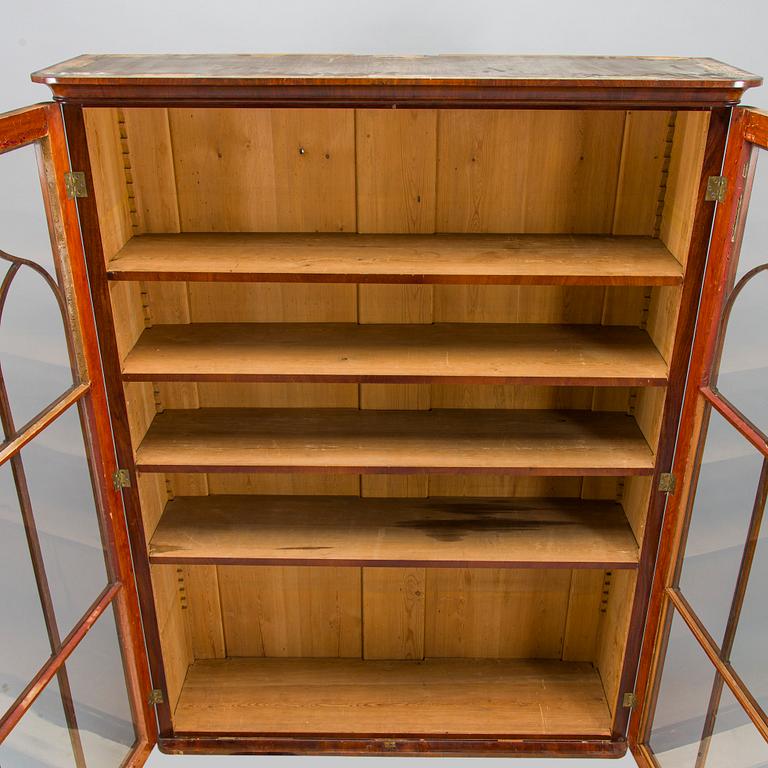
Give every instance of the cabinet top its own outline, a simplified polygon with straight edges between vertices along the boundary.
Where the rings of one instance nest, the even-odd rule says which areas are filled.
[[[737,103],[746,89],[762,84],[761,77],[708,58],[579,56],[446,55],[424,56],[328,55],[313,54],[103,55],[86,54],[35,72],[31,79],[49,85],[57,99],[84,104],[237,104],[303,106],[314,104],[333,106],[522,106],[526,105],[643,106],[711,107]]]

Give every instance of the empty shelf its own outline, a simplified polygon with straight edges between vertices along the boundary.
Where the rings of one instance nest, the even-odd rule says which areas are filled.
[[[137,280],[273,281],[284,282],[423,283],[637,285],[674,285],[682,282],[682,268],[660,240],[647,237],[595,235],[516,235],[470,234],[406,235],[215,233],[145,234],[130,239],[107,266],[110,279]]]
[[[660,385],[666,382],[667,366],[645,330],[634,327],[582,325],[510,324],[360,325],[352,323],[207,323],[203,324],[157,325],[145,330],[123,364],[123,377],[129,381],[199,381],[394,382],[521,383],[559,385],[600,385],[631,386]]]
[[[430,659],[423,661],[366,661],[334,658],[312,659],[240,658],[195,661],[189,668],[174,715],[175,731],[231,734],[266,733],[383,734],[390,737],[402,734],[480,734],[512,736],[576,733],[582,737],[610,735],[611,717],[598,673],[590,663],[543,660],[478,660]]]
[[[545,499],[515,498],[430,498],[426,499],[305,496],[213,495],[174,498],[167,505],[149,546],[152,563],[198,563],[288,565],[396,565],[458,567],[525,567],[542,565],[568,567],[636,568],[639,549],[620,505],[615,502],[561,498]]]
[[[317,409],[215,408],[166,411],[156,415],[135,455],[138,470],[163,472],[260,471],[360,473],[468,472],[537,475],[617,475],[652,474],[655,458],[633,417],[621,413],[538,410],[462,410],[400,411],[327,408]]]

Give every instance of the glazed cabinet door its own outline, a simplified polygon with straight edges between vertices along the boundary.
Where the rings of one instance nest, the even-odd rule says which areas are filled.
[[[0,764],[5,768],[103,768],[142,765],[156,738],[155,715],[148,702],[150,686],[119,485],[113,481],[117,470],[77,217],[77,197],[87,193],[70,172],[60,108],[54,104],[41,104],[0,116],[0,352],[0,416],[3,432],[0,454]]]
[[[668,497],[658,565],[637,688],[639,700],[630,728],[630,742],[641,765],[668,768],[755,768],[768,765],[768,598],[768,521],[764,520],[768,485],[768,113],[738,107],[733,114],[722,178],[710,178],[709,193],[719,200],[714,226],[673,471],[675,488]]]

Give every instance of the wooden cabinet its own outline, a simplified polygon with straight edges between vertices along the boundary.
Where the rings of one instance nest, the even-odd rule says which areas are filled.
[[[625,750],[652,584],[661,602],[666,584],[656,564],[665,505],[675,482],[672,465],[712,225],[721,172],[732,105],[760,78],[711,60],[565,57],[84,56],[34,74],[62,102],[72,171],[83,173],[77,205],[117,457],[116,487],[124,502],[162,748],[174,752],[537,754],[620,756]],[[660,603],[653,604],[641,678],[652,666]],[[728,275],[715,253],[703,296],[718,294]],[[670,527],[663,548],[681,535]]]

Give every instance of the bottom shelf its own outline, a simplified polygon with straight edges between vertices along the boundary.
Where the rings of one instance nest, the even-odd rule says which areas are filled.
[[[599,675],[591,663],[539,660],[433,659],[422,661],[368,661],[334,658],[312,659],[238,658],[197,661],[190,666],[174,715],[175,733],[270,734],[304,733],[388,735],[411,734],[479,734],[505,736],[576,735],[604,737],[610,735],[611,719]]]

